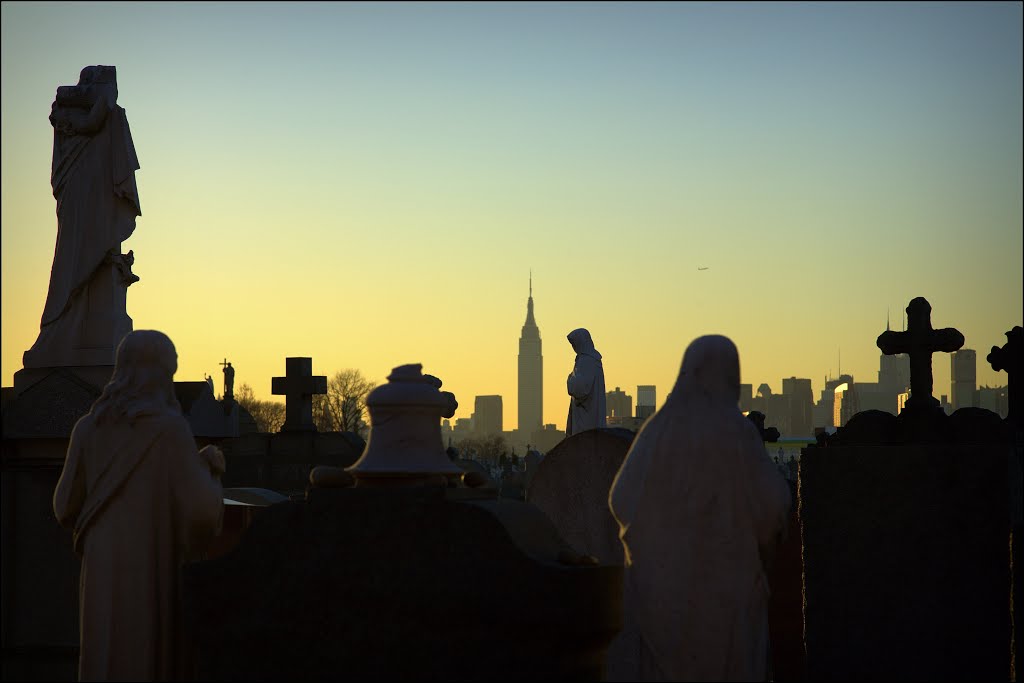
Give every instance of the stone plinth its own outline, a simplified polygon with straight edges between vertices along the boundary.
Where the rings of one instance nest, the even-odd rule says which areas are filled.
[[[186,616],[198,647],[198,678],[208,680],[601,680],[605,648],[622,624],[622,568],[582,564],[535,506],[515,501],[503,501],[467,488],[424,487],[312,489],[308,501],[282,503],[266,508],[253,523],[238,547],[222,558],[188,566],[184,571]]]
[[[807,676],[812,680],[1008,680],[1010,668],[1010,515],[1012,447],[998,444],[838,444],[825,447],[807,447],[803,452],[800,467],[800,515],[803,545]],[[898,434],[900,424],[893,419],[885,422]]]

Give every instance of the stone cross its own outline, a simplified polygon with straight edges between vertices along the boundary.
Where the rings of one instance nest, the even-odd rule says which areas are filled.
[[[994,371],[1007,371],[1007,390],[1009,407],[1007,421],[1012,423],[1024,421],[1024,406],[1021,405],[1024,394],[1014,388],[1012,377],[1020,372],[1022,357],[1024,353],[1024,330],[1021,326],[1016,326],[1010,331],[1006,332],[1007,342],[1002,348],[993,345],[987,359]]]
[[[920,410],[939,407],[939,401],[932,396],[933,380],[931,357],[934,352],[944,352],[951,353],[961,348],[965,341],[963,335],[955,328],[933,329],[930,318],[931,306],[925,298],[917,297],[910,302],[907,308],[907,328],[906,332],[884,331],[877,339],[877,345],[884,355],[908,354],[910,361],[911,396],[904,409]]]
[[[308,357],[286,357],[286,377],[272,377],[272,395],[286,395],[286,418],[281,430],[282,432],[305,431],[317,431],[312,416],[312,395],[327,393],[327,376],[312,376],[312,359]]]

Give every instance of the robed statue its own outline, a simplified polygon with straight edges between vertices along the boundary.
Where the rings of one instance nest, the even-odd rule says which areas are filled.
[[[58,227],[55,251],[39,337],[24,357],[25,367],[84,365],[113,365],[116,346],[133,327],[125,307],[126,288],[139,278],[132,273],[133,253],[121,254],[121,243],[134,232],[136,217],[141,214],[135,171],[140,168],[124,109],[117,105],[116,69],[112,66],[89,66],[82,69],[78,85],[58,87],[49,119],[54,131],[51,184],[56,203]]]

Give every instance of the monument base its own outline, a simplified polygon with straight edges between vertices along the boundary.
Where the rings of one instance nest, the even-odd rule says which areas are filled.
[[[115,367],[111,364],[90,364],[56,367],[26,367],[16,372],[13,378],[13,385],[15,397],[21,394],[27,389],[50,375],[56,371],[61,370],[68,372],[87,384],[101,390],[109,381]]]
[[[34,345],[22,355],[25,369],[41,369],[61,367],[96,366],[111,366],[115,363],[116,350],[122,339],[133,330],[133,323],[126,311],[126,289],[130,281],[114,261],[108,261],[98,267],[85,286],[73,294],[68,305],[60,316],[42,326]]]

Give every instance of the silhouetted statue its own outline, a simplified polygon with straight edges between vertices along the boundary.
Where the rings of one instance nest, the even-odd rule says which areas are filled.
[[[1007,371],[1008,414],[1006,419],[1012,424],[1021,425],[1024,420],[1024,397],[1021,393],[1019,387],[1015,387],[1013,377],[1017,375],[1021,370],[1024,353],[1024,328],[1016,326],[1006,333],[1007,343],[1001,348],[993,345],[987,359],[994,371]]]
[[[918,297],[909,302],[907,309],[907,328],[906,332],[884,331],[877,339],[877,345],[885,355],[908,354],[910,361],[911,396],[906,403],[905,409],[939,409],[939,401],[932,396],[933,384],[931,356],[936,352],[954,352],[964,345],[964,336],[955,328],[933,329],[930,318],[931,306],[925,298]]]
[[[573,370],[567,377],[567,389],[570,399],[566,430],[567,437],[580,432],[606,426],[606,405],[605,382],[601,355],[595,348],[589,331],[583,328],[571,331],[567,338],[576,353],[576,357]]]
[[[230,362],[225,361],[222,363],[224,376],[224,391],[223,400],[228,401],[233,400],[233,386],[235,371]]]
[[[738,352],[729,338],[715,335],[697,338],[686,350],[677,382],[662,408],[647,421],[635,439],[612,485],[608,503],[619,524],[625,555],[624,604],[625,628],[609,650],[608,680],[743,681],[768,680],[769,649],[767,568],[786,529],[791,500],[789,485],[768,456],[756,427],[738,411],[740,376]]]
[[[180,569],[185,560],[197,559],[205,544],[219,532],[223,513],[223,492],[219,478],[224,470],[224,457],[214,445],[199,450],[175,396],[173,382],[178,360],[172,341],[160,332],[146,330],[129,333],[118,347],[113,375],[89,413],[75,424],[63,469],[53,497],[53,510],[60,525],[73,530],[74,550],[81,556],[79,680],[179,680],[189,677],[187,641],[181,614]]]
[[[125,288],[139,279],[131,271],[134,254],[121,255],[120,244],[134,232],[136,217],[142,214],[134,173],[139,165],[124,109],[117,105],[116,69],[112,66],[90,66],[83,68],[78,85],[58,87],[49,118],[54,130],[51,184],[57,207],[58,231],[47,296],[37,340],[24,357],[25,367],[112,364],[118,343],[133,327],[125,309]]]

